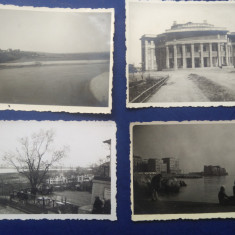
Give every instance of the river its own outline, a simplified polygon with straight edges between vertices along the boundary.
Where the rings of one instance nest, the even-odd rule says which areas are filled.
[[[27,66],[16,68],[16,67],[0,69],[0,103],[25,104],[53,105],[68,106],[108,106],[108,103],[101,103],[95,99],[89,88],[90,81],[95,77],[105,72],[109,71],[109,63],[99,62],[95,63],[94,61],[86,64],[81,64],[76,61],[71,64],[63,62],[55,62],[55,64],[50,60],[50,65],[40,66]],[[104,94],[109,93],[108,89],[103,91]],[[107,76],[106,82],[109,84],[109,77]]]
[[[13,168],[0,168],[0,174],[11,173],[17,173],[17,170]]]
[[[222,185],[225,186],[227,196],[232,196],[233,194],[233,187],[235,179],[235,175],[226,175],[228,176],[212,177],[205,177],[197,179],[183,179],[187,185],[187,186],[181,188],[179,193],[177,194],[169,195],[162,197],[162,200],[181,201],[207,202],[219,203],[218,202],[218,193]]]

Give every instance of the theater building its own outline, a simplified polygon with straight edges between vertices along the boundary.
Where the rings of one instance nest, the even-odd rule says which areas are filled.
[[[204,21],[203,23],[195,23],[189,22],[185,24],[178,24],[174,22],[170,29],[167,30],[163,33],[155,36],[153,35],[143,35],[141,38],[142,62],[143,70],[165,70],[172,69],[176,70],[178,69],[222,67],[223,66],[234,66],[235,62],[235,34],[230,32],[225,28],[215,26]]]

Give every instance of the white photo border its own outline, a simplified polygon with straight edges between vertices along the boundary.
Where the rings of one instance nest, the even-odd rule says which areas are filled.
[[[89,13],[111,13],[111,18],[110,41],[110,49],[109,76],[109,80],[108,103],[108,107],[79,106],[64,106],[53,104],[55,105],[46,105],[34,104],[36,105],[28,104],[20,104],[4,103],[0,103],[0,110],[28,111],[37,111],[41,112],[46,111],[57,112],[80,113],[108,114],[111,114],[112,108],[112,99],[113,77],[113,63],[114,41],[114,29],[115,23],[114,8],[95,8],[97,9],[85,8],[74,9],[68,8],[54,8],[42,7],[24,6],[8,5],[4,5],[0,4],[0,9],[7,10],[37,11],[44,12],[58,12]]]

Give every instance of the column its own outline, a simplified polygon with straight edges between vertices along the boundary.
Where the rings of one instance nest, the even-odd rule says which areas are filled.
[[[231,57],[231,65],[234,65],[234,49],[232,43],[231,45],[231,49],[230,53]]]
[[[231,48],[232,47],[228,46],[228,60],[229,64],[228,64],[230,67],[231,63]]]
[[[148,70],[148,65],[149,67],[148,62],[148,42],[146,39],[145,44],[145,58],[144,65],[145,71]]]
[[[160,69],[159,68],[159,59],[158,50],[156,46],[155,49],[155,53],[154,54],[155,58],[155,62],[156,70]]]
[[[204,62],[203,49],[203,43],[200,43],[200,59],[202,69],[204,66]]]
[[[212,43],[209,43],[209,53],[210,63],[210,67],[213,67],[213,60],[212,57],[213,59],[213,55],[212,52],[213,54],[212,47]]]
[[[219,42],[217,46],[218,49],[217,53],[218,61],[218,65],[220,68],[221,64],[221,53],[220,48],[220,44]]]
[[[187,68],[186,59],[186,51],[185,44],[182,45],[182,50],[183,64],[183,68]]]
[[[194,51],[194,44],[191,44],[191,52],[192,64],[192,68],[195,68],[195,64]]]
[[[226,42],[225,47],[226,53],[225,51],[226,55],[226,65],[228,66],[229,65],[229,61],[228,50],[228,44]]]
[[[178,69],[177,60],[177,47],[178,46],[174,45],[174,69]]]
[[[231,45],[230,47],[229,45],[228,50],[229,54],[228,52],[229,58],[229,63],[230,67],[232,64],[231,51]]]
[[[151,69],[154,70],[154,48],[151,48]]]
[[[166,46],[166,69],[169,69],[170,65],[169,67],[169,48],[170,47]]]

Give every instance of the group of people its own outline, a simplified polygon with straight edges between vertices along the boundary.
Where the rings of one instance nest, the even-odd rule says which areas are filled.
[[[92,213],[93,214],[111,214],[111,203],[109,199],[104,201],[104,202],[98,197],[100,196],[96,196],[95,199],[93,206]]]
[[[228,196],[225,191],[225,187],[223,186],[220,187],[220,190],[218,194],[219,204],[222,205],[235,205],[235,183],[234,181],[233,192],[233,196]]]

